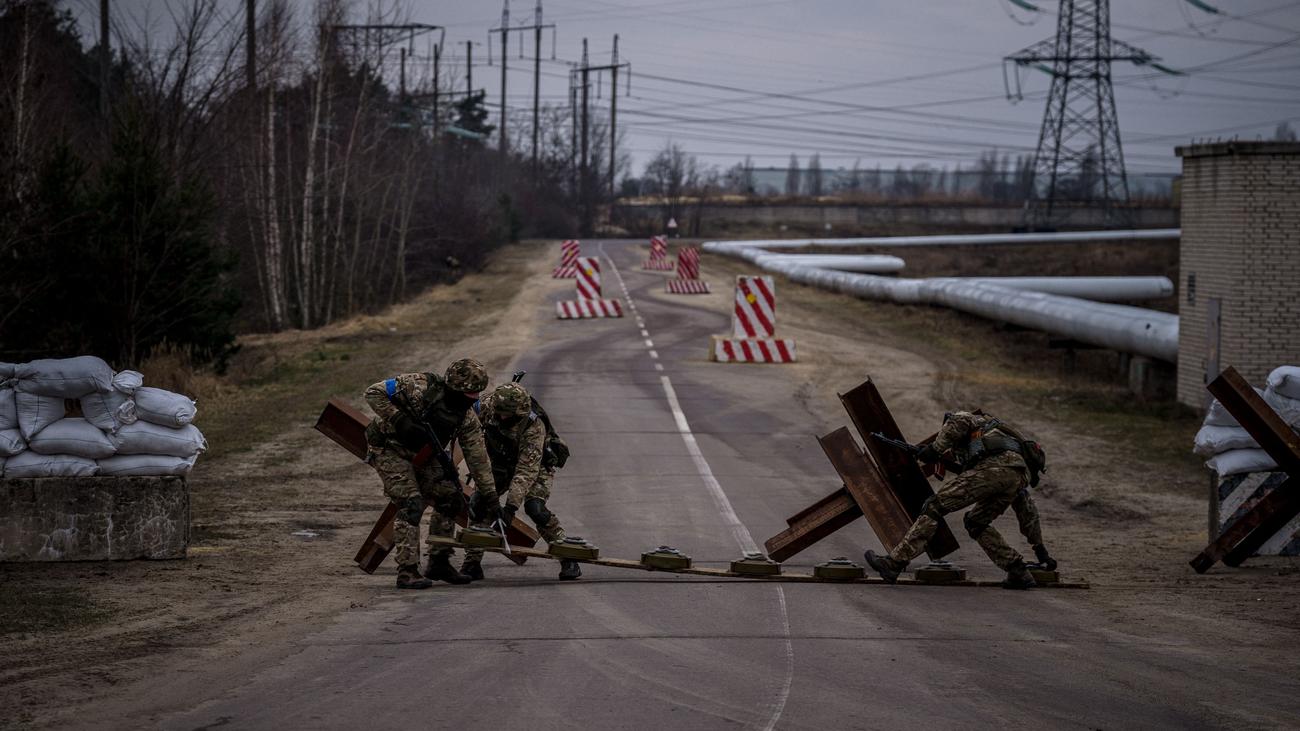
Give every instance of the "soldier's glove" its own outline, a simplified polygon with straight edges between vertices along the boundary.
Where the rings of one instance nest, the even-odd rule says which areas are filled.
[[[934,448],[932,444],[928,444],[919,449],[915,456],[918,461],[927,464],[931,464],[939,462],[940,458],[940,454]]]
[[[1038,563],[1044,569],[1048,571],[1053,571],[1057,569],[1057,564],[1056,560],[1052,558],[1043,544],[1035,544],[1032,547]]]
[[[508,503],[500,507],[500,516],[505,526],[509,526],[513,520],[518,509],[518,506]]]
[[[399,444],[416,452],[428,443],[428,437],[426,433],[416,422],[413,418],[406,414],[400,413],[390,421]]]

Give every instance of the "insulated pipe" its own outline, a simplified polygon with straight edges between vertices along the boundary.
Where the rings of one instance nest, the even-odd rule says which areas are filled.
[[[1114,350],[1142,355],[1176,363],[1178,350],[1178,315],[1121,305],[1098,303],[1072,297],[1025,291],[985,282],[956,279],[903,279],[831,270],[768,258],[761,268],[784,275],[793,281],[867,299],[885,300],[908,304],[937,304],[988,318],[1048,332]],[[714,251],[752,261],[765,255],[761,249],[740,247],[713,247]]]
[[[1052,277],[986,277],[960,278],[966,281],[975,281],[1015,289],[1074,297],[1103,302],[1157,299],[1174,295],[1174,286],[1171,280],[1162,276],[1056,276]]]
[[[902,270],[905,265],[904,260],[896,256],[882,255],[833,255],[811,254],[765,254],[757,259],[760,262],[771,259],[842,271],[849,271],[871,273],[890,273]]]
[[[1121,230],[1037,233],[950,235],[815,239],[780,239],[707,242],[702,245],[705,251],[726,247],[785,248],[800,248],[813,246],[832,247],[883,246],[978,245],[1005,244],[1044,244],[1161,239],[1159,240],[1180,239],[1180,229],[1151,229],[1147,230]]]

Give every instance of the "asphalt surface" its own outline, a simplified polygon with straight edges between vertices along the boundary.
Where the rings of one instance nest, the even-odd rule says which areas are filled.
[[[229,728],[683,729],[752,728],[1184,728],[1271,725],[1279,708],[1296,708],[1294,686],[1280,667],[1274,679],[1230,670],[1249,663],[1250,648],[1205,648],[1173,626],[1146,626],[1100,611],[1079,591],[814,585],[705,580],[586,566],[581,582],[557,582],[558,563],[534,561],[520,568],[489,554],[486,582],[419,592],[387,591],[376,601],[279,648],[258,648],[270,660],[243,673],[220,673],[182,709],[146,723],[168,729]],[[572,448],[572,463],[561,472],[551,504],[569,532],[595,542],[605,556],[630,558],[665,543],[690,553],[697,565],[722,566],[784,527],[784,518],[835,487],[834,473],[811,437],[825,421],[802,406],[780,366],[727,366],[706,362],[708,335],[728,330],[726,317],[694,307],[690,296],[659,298],[664,276],[635,269],[645,247],[604,241],[606,293],[620,297],[620,274],[635,306],[623,320],[555,321],[546,326],[543,348],[520,355],[516,363]],[[837,555],[860,559],[862,549],[879,545],[861,520],[790,561],[802,569]],[[983,578],[997,577],[987,560],[960,534],[964,546],[955,559]],[[363,581],[392,582],[390,564]]]

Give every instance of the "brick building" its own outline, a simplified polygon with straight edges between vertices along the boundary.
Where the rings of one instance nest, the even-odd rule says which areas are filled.
[[[1300,364],[1300,142],[1239,142],[1235,141],[1178,147],[1176,152],[1183,160],[1181,212],[1179,359],[1177,369],[1177,399],[1198,409],[1209,401],[1204,385],[1226,366],[1234,366],[1251,382],[1261,386],[1269,371],[1280,364]]]

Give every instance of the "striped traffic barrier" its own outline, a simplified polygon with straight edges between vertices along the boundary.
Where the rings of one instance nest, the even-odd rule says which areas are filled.
[[[775,337],[775,293],[773,279],[768,276],[738,276],[736,282],[731,335],[713,336],[709,359],[721,362],[771,363],[787,363],[796,361],[794,340]]]
[[[575,278],[577,270],[576,267],[576,261],[579,257],[580,253],[580,242],[577,240],[564,240],[561,247],[562,256],[560,265],[553,270],[553,278]]]
[[[1212,506],[1212,519],[1216,525],[1218,535],[1227,532],[1252,508],[1287,481],[1287,474],[1283,472],[1261,472],[1226,476],[1219,479],[1217,484],[1218,504]],[[1253,555],[1269,555],[1292,556],[1300,555],[1300,517],[1295,517],[1280,528],[1255,551]]]
[[[575,319],[623,317],[621,303],[616,299],[603,299],[602,292],[599,259],[592,257],[578,257],[575,264],[576,274],[576,300],[556,302],[556,314],[558,319]]]
[[[677,261],[677,269],[678,279],[666,281],[666,292],[672,294],[709,294],[711,290],[708,283],[699,279],[699,250],[693,247],[688,247],[679,251]]]
[[[650,239],[650,257],[643,265],[642,269],[654,271],[672,271],[674,268],[674,264],[668,257],[667,240],[665,236],[655,236]]]

